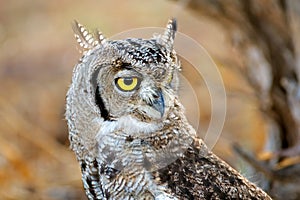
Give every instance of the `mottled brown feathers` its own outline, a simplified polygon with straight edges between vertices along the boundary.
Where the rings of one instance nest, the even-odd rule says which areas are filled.
[[[167,184],[171,191],[181,199],[185,199],[189,200],[194,199],[266,199],[271,199],[262,190],[258,188],[243,177],[239,173],[217,157],[213,153],[208,151],[207,154],[203,154],[203,149],[207,148],[203,143],[194,141],[190,148],[185,153],[182,158],[177,159],[176,161],[166,167],[161,169],[154,173],[154,176],[158,176],[159,178],[158,184]]]

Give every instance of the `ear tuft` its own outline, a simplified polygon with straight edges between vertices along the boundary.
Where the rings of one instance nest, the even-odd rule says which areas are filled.
[[[161,37],[160,39],[160,43],[164,46],[170,51],[174,50],[173,49],[174,40],[176,31],[177,31],[177,23],[175,18],[169,20],[164,33]]]
[[[76,21],[74,21],[72,28],[73,28],[74,34],[75,37],[78,43],[83,50],[83,51],[87,51],[91,49],[100,44],[104,44],[105,40],[106,41],[104,36],[99,32],[96,33],[96,38],[82,25]]]
[[[105,45],[107,41],[105,37],[102,33],[102,31],[101,33],[98,29],[95,34],[96,34],[96,38],[99,44]]]

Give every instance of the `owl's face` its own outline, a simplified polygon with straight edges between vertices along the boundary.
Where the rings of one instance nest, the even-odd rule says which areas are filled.
[[[117,120],[122,117],[126,116],[130,116],[142,122],[158,122],[167,116],[169,108],[172,107],[172,98],[177,89],[178,79],[177,72],[179,68],[174,52],[168,52],[166,48],[159,44],[156,39],[149,40],[137,39],[130,39],[121,41],[113,41],[105,47],[114,48],[119,55],[108,64],[102,65],[99,69],[96,80],[97,82],[95,98],[98,106],[105,115],[103,117],[109,120]],[[120,51],[120,49],[126,49],[126,51]]]

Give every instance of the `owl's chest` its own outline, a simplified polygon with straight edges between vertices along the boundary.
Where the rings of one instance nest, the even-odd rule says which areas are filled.
[[[116,136],[112,138],[105,137],[99,144],[99,160],[101,164],[100,177],[102,184],[105,188],[105,190],[112,191],[110,195],[116,199],[160,199],[159,196],[163,199],[175,199],[168,196],[170,195],[164,192],[167,190],[164,186],[158,185],[152,176],[152,172],[149,168],[149,154],[151,154],[151,148],[142,140],[137,139],[133,140],[127,137]]]
[[[127,169],[139,167],[143,167],[145,160],[145,156],[150,149],[147,145],[143,143],[143,140],[139,139],[134,139],[129,136],[125,134],[113,134],[108,136],[103,137],[102,139],[98,141],[98,159],[103,163],[119,171],[123,171]]]
[[[139,130],[133,126],[130,130],[128,126],[124,126],[124,123],[117,122],[115,123],[109,123],[108,126],[102,126],[97,137],[97,159],[103,163],[118,171],[128,171],[140,169],[151,172],[158,170],[158,169],[166,166],[182,156],[186,149],[193,139],[187,134],[181,134],[181,133],[176,126],[166,126],[158,130],[145,132],[145,127]],[[159,126],[151,126],[156,128]]]

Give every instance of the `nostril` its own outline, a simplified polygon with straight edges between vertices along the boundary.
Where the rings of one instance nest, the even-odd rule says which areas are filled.
[[[152,97],[156,99],[160,98],[161,94],[161,91],[162,90],[159,89],[155,90],[155,91],[152,95]]]
[[[160,97],[156,94],[153,94],[153,97],[156,99]]]

